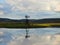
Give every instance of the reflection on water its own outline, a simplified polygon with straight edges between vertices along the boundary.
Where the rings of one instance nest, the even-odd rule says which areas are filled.
[[[35,28],[31,29],[28,29],[29,31],[30,38],[29,39],[25,39],[25,29],[10,29],[4,28],[0,28],[0,45],[25,45],[23,44],[28,45],[28,44],[31,45],[60,45],[60,28],[39,28],[33,29]],[[27,42],[28,42],[28,43],[27,44]]]
[[[31,41],[28,39],[24,39],[21,45],[32,45]]]

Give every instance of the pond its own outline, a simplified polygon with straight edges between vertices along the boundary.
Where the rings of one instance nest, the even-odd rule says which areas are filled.
[[[60,28],[36,28],[28,29],[29,31],[29,36],[30,36],[27,40],[25,37],[26,33],[25,35],[26,32],[24,31],[27,29],[12,29],[4,28],[0,28],[0,45],[60,45]]]

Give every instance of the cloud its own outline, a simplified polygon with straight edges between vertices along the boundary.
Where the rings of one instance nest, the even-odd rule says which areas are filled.
[[[0,4],[0,8],[1,12],[0,13],[1,16],[0,17],[3,17],[15,19],[21,19],[21,16],[23,19],[25,15],[27,15],[32,16],[29,18],[36,18],[34,19],[40,18],[38,19],[45,18],[49,18],[53,17],[51,18],[57,17],[58,19],[58,16],[60,19],[60,16],[58,15],[60,15],[60,14],[57,14],[57,13],[53,11],[60,11],[60,2],[59,4],[60,1],[58,0],[37,0],[39,1],[35,0],[3,0],[2,2],[4,3]],[[49,12],[50,10],[50,14]]]
[[[60,11],[60,4],[58,5],[57,6],[55,10],[57,11]]]
[[[53,7],[54,11],[55,9],[54,8],[56,8],[57,11],[59,7],[58,6],[60,6],[60,4],[59,3],[60,1],[56,1],[56,0],[54,0],[52,1],[52,0],[38,0],[38,1],[37,0],[18,0],[16,1],[16,0],[6,0],[7,3],[14,6],[14,7],[18,8],[19,10],[23,10],[24,11],[25,10],[25,11],[28,10],[29,11],[29,10],[34,10],[35,11],[35,10],[39,10],[40,11],[40,10],[48,10],[49,11],[52,10],[51,7]],[[57,6],[57,5],[59,5]],[[57,7],[57,8],[56,7]]]
[[[0,4],[0,8],[3,8],[3,5]]]
[[[5,12],[1,9],[5,7],[1,4],[0,5],[0,15],[3,15],[4,13]]]
[[[39,11],[43,10],[52,11],[50,10],[60,11],[58,9],[60,5],[59,1],[60,2],[59,0],[58,1],[56,0],[37,0],[39,1],[35,0],[16,0],[18,1],[14,0],[5,0],[5,2],[11,6],[12,6],[12,10],[16,10],[27,11],[31,11],[29,10],[33,11],[31,10],[35,11]]]
[[[3,15],[5,13],[2,11],[0,11],[0,15]]]
[[[60,1],[58,0],[54,0],[50,2],[52,10],[56,11],[60,11],[59,6],[60,8]]]

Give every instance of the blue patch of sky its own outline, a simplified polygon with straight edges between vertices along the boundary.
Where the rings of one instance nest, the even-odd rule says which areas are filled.
[[[5,0],[0,0],[0,3],[4,4],[5,2]]]
[[[8,4],[4,1],[6,0],[0,0],[0,4],[4,7],[2,8],[0,8],[0,10],[4,12],[6,14],[13,12],[11,10],[12,7]]]

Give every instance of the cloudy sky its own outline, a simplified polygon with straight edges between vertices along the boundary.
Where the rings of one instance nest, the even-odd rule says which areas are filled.
[[[0,18],[6,18],[19,19],[24,18],[25,15],[29,15],[31,19],[32,18],[38,19],[45,18],[60,18],[60,0],[0,0]]]

